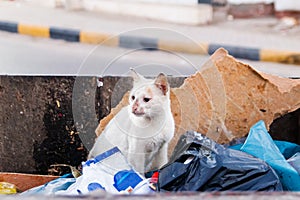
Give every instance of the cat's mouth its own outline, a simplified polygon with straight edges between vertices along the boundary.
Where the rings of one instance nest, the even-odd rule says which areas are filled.
[[[131,113],[135,114],[134,115],[138,116],[142,116],[146,113],[142,112],[135,111]]]

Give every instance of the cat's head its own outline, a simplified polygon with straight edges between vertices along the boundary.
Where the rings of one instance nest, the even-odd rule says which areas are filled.
[[[133,80],[133,87],[130,92],[129,101],[130,107],[130,111],[134,116],[139,117],[143,117],[152,118],[159,115],[163,115],[165,110],[170,107],[170,102],[169,98],[170,88],[168,83],[167,78],[162,72],[154,79],[147,79],[133,70],[131,68]]]

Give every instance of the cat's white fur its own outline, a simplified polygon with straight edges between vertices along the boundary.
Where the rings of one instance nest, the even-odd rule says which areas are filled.
[[[126,157],[128,161],[137,171],[142,172],[158,169],[168,162],[168,157],[167,153],[168,149],[168,144],[173,137],[175,127],[170,105],[170,88],[165,75],[160,73],[155,79],[146,79],[141,75],[132,70],[132,74],[134,81],[133,87],[129,96],[129,105],[125,107],[111,120],[102,133],[97,139],[89,155],[89,159],[115,146],[117,146]]]

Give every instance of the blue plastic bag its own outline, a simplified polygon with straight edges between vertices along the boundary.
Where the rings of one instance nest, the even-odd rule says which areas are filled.
[[[297,144],[285,141],[282,141],[274,140],[274,142],[279,149],[281,153],[282,153],[286,160],[287,159],[288,159],[295,155],[298,152],[300,152],[300,146]]]
[[[292,165],[299,174],[300,174],[300,152],[297,152],[297,153],[292,156],[292,157],[287,160],[290,165],[291,163],[291,167]]]
[[[263,121],[260,121],[254,125],[250,130],[249,134],[245,142],[241,147],[240,150],[261,159],[268,163],[271,167],[275,170],[279,177],[284,189],[290,191],[300,191],[300,177],[297,171],[288,163],[283,155],[275,144],[268,132]]]
[[[76,180],[77,179],[73,178],[72,174],[66,174],[66,175],[51,181],[43,185],[32,188],[20,194],[23,195],[27,196],[34,195],[52,195],[59,191],[64,191],[68,189],[72,184],[76,182]]]
[[[300,153],[300,145],[293,143],[285,141],[275,140],[273,140],[273,141],[285,158],[285,159],[289,159],[295,155],[296,153]],[[237,141],[237,145],[236,142],[236,140],[233,145],[229,146],[229,148],[237,150],[240,150],[242,146],[245,141],[246,140],[241,140],[243,141]]]

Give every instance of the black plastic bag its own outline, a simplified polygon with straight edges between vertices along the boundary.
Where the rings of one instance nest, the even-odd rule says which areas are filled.
[[[203,135],[195,132],[188,132],[181,137],[174,151],[169,163],[160,170],[158,187],[160,191],[282,191],[282,186],[277,175],[270,166],[261,160],[253,157],[243,152],[226,148]]]

